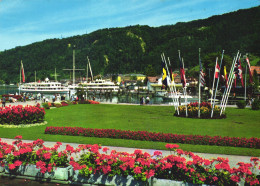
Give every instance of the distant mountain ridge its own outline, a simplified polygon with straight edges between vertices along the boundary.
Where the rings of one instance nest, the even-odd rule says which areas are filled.
[[[94,75],[101,74],[115,74],[130,73],[134,72],[139,73],[144,73],[148,65],[152,65],[156,72],[159,74],[161,69],[160,59],[160,55],[163,51],[166,56],[170,58],[175,69],[179,68],[178,55],[178,50],[180,50],[185,62],[185,67],[190,68],[198,65],[198,48],[201,48],[201,56],[214,52],[220,52],[224,49],[226,54],[233,56],[239,50],[243,53],[251,53],[260,57],[260,6],[242,10],[221,15],[213,16],[207,19],[197,20],[185,23],[180,22],[174,25],[168,25],[157,27],[142,26],[138,25],[121,28],[114,28],[97,30],[89,34],[80,35],[61,39],[50,39],[24,46],[0,52],[0,79],[8,83],[15,83],[19,82],[19,77],[20,61],[23,60],[26,77],[26,82],[34,81],[34,72],[37,71],[37,79],[43,79],[47,77],[55,79],[49,75],[54,74],[55,67],[59,75],[59,79],[65,78],[69,78],[70,74],[68,71],[63,71],[64,68],[72,68],[72,48],[68,48],[68,44],[76,45],[76,68],[86,68],[87,62],[87,56],[89,57]],[[86,71],[77,71],[76,76],[85,76]]]

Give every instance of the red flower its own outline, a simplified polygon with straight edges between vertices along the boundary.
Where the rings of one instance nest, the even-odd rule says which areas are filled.
[[[17,160],[14,162],[15,167],[16,166],[19,166],[23,163],[21,161]]]
[[[19,135],[14,138],[16,139],[22,139],[22,137],[23,136]]]
[[[233,181],[237,183],[240,182],[240,177],[235,175],[233,175],[233,177],[232,175],[230,179]]]
[[[9,169],[12,170],[16,168],[17,167],[13,164],[8,164]]]
[[[101,150],[104,152],[106,152],[110,149],[106,147],[105,147]]]
[[[164,146],[168,149],[179,148],[179,145],[175,144],[167,144]]]
[[[142,171],[143,167],[135,167],[134,169],[134,173],[137,174],[141,174],[142,173],[141,169]]]
[[[44,152],[43,156],[46,160],[51,159],[52,154],[49,152],[45,153]]]
[[[160,151],[155,151],[154,154],[154,156],[158,156],[162,155],[162,152]]]

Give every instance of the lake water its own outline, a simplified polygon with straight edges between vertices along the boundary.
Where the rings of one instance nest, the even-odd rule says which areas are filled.
[[[93,97],[95,97],[95,100],[100,102],[113,103],[127,103],[138,104],[140,103],[140,99],[143,95],[145,99],[147,95],[147,94],[127,93],[123,94],[115,95],[107,94],[98,94],[92,95],[94,94],[88,94],[87,98],[91,100],[93,100]],[[18,86],[14,85],[0,85],[0,95],[7,94],[17,94],[19,93]],[[171,104],[172,102],[172,100],[171,99],[167,99],[159,96],[154,96],[150,94],[149,93],[150,103],[151,104]],[[54,94],[44,94],[46,98],[48,98],[50,102],[51,101]],[[194,102],[199,100],[196,98],[191,98],[193,99],[188,99],[188,102]],[[62,95],[66,96],[66,100],[68,100],[70,99],[70,95],[68,94]],[[182,102],[184,102],[184,99],[182,99]],[[32,96],[35,97],[35,94]]]

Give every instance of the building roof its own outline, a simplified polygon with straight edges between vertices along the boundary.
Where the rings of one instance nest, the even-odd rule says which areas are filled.
[[[161,77],[156,76],[154,77],[148,77],[148,81],[152,83],[155,83],[159,81],[157,80]]]
[[[250,70],[253,75],[254,71],[255,69],[256,71],[259,76],[260,72],[260,66],[251,66]]]

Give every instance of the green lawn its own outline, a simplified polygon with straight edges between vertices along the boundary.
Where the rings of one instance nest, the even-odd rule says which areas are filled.
[[[256,137],[260,138],[260,111],[255,111],[248,109],[227,108],[227,119],[213,120],[200,119],[180,118],[173,116],[173,107],[167,106],[150,106],[128,105],[71,105],[67,107],[56,108],[50,110],[46,110],[46,119],[49,123],[45,126],[35,127],[20,129],[5,129],[1,128],[0,132],[0,136],[4,138],[12,138],[18,135],[22,135],[24,139],[35,139],[40,138],[47,141],[56,141],[82,143],[98,143],[103,145],[118,146],[141,148],[149,148],[164,149],[165,143],[159,142],[149,142],[129,140],[124,140],[103,138],[95,138],[75,136],[45,135],[44,132],[46,126],[73,126],[93,128],[110,128],[126,130],[142,130],[157,132],[184,134],[194,134],[216,136],[244,137],[248,138],[252,137]],[[260,149],[255,149],[228,147],[180,144],[181,149],[197,152],[220,153],[256,156],[260,156]]]

